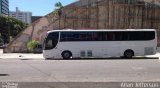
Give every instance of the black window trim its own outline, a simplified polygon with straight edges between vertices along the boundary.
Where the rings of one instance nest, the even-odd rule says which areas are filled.
[[[61,33],[60,31],[59,42],[83,42],[81,41],[87,42],[87,41],[89,42],[94,41],[92,42],[97,41],[149,41],[155,39],[155,35],[156,35],[155,31],[70,31],[72,32],[66,31],[68,32],[62,31]],[[149,36],[153,38],[149,39],[135,39],[137,38],[133,39],[129,39],[117,40],[111,40],[113,39],[109,40],[62,40],[62,33],[81,33],[79,32],[90,33],[95,33],[93,32],[98,33],[112,33],[110,32],[115,33],[121,33],[119,32],[124,33],[128,33],[126,32],[130,33],[129,32],[131,33],[138,32],[136,33],[141,32],[147,32],[145,33],[149,32],[148,33],[150,32],[155,33],[151,36]],[[125,36],[123,35],[122,35],[123,37]],[[132,38],[134,38],[133,35]]]

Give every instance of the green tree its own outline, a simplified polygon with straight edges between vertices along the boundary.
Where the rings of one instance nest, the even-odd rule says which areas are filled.
[[[4,43],[8,43],[9,42],[9,38],[10,36],[14,38],[16,35],[17,37],[17,33],[18,34],[28,26],[28,24],[24,23],[23,22],[18,20],[14,18],[1,15],[0,16],[0,36],[4,41]]]
[[[29,25],[21,21],[11,17],[9,17],[9,25],[11,30],[10,31],[10,35],[14,38],[16,35],[17,37],[17,33],[18,34],[25,29],[25,28]]]
[[[54,6],[56,7],[56,10],[58,10],[62,8],[63,8],[63,6],[61,2],[57,2],[57,4],[56,2]]]
[[[60,24],[62,12],[63,4],[62,6],[61,2],[59,2],[55,3],[56,10],[55,8],[55,10],[59,17],[59,30],[60,28]]]
[[[57,4],[56,2],[54,6],[56,7],[55,10],[60,17],[62,13],[62,10],[63,6],[61,2],[57,2]]]
[[[7,41],[8,32],[7,25],[8,27],[7,22],[7,18],[1,15],[0,16],[0,34],[1,38],[5,41],[2,42],[6,43]]]

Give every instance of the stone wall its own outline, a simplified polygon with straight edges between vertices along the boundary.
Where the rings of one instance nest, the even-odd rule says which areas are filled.
[[[150,29],[152,28],[157,30],[158,36],[158,45],[160,45],[160,18],[159,13],[160,15],[160,7],[158,3],[151,1],[153,2],[145,2],[142,0],[135,0],[131,2],[124,0],[81,0],[66,6],[62,9],[62,13],[61,17],[58,16],[56,11],[52,12],[38,20],[31,25],[16,37],[9,45],[5,50],[5,52],[27,52],[27,48],[26,46],[28,41],[33,40],[31,39],[38,40],[42,44],[47,31],[51,30],[62,29],[68,29],[66,28],[75,29],[79,29],[83,28],[88,29],[141,29],[145,28],[146,29]]]

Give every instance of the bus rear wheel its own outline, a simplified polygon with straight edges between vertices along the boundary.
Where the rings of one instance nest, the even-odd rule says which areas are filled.
[[[126,50],[124,53],[124,57],[127,58],[132,58],[134,55],[134,51],[129,49],[130,50]]]
[[[50,58],[45,58],[45,60],[53,60]]]
[[[63,59],[71,59],[72,55],[73,54],[69,51],[63,51],[61,55],[62,55]]]

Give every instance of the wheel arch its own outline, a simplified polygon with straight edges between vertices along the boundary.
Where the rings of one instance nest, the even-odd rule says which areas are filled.
[[[128,49],[124,50],[123,54],[128,51],[130,51],[134,54],[132,55],[135,55],[135,51],[132,49]]]

